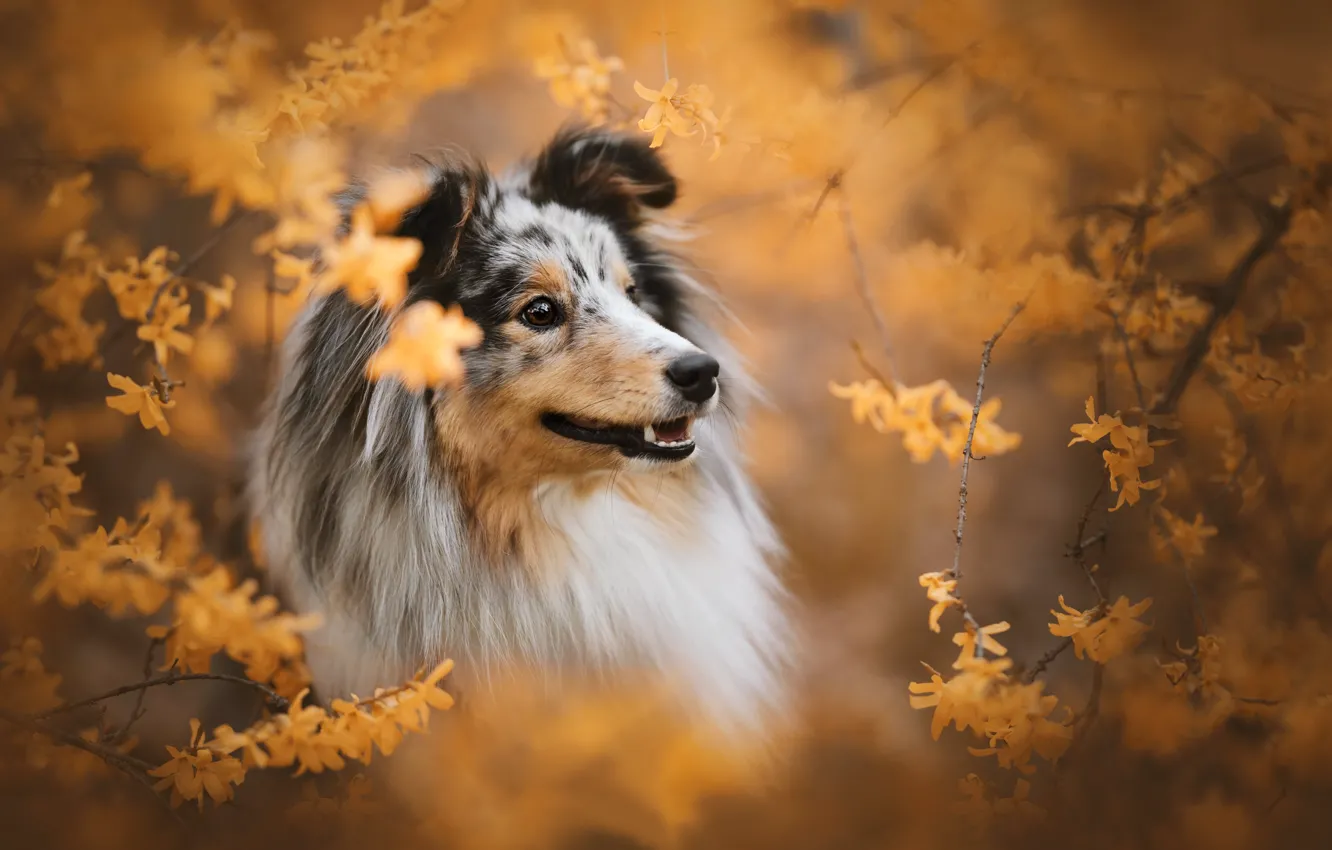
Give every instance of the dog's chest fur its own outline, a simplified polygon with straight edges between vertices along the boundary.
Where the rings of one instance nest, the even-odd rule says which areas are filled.
[[[345,485],[360,496],[344,501],[342,526],[356,529],[334,548],[345,564],[361,560],[354,599],[337,599],[335,586],[316,590],[292,560],[275,562],[274,571],[301,608],[324,612],[324,626],[308,640],[309,659],[319,685],[328,692],[365,692],[399,681],[429,660],[450,656],[458,662],[456,679],[464,691],[485,687],[517,670],[583,678],[642,676],[678,686],[683,699],[714,722],[744,725],[756,722],[782,702],[781,672],[789,644],[783,591],[769,564],[779,546],[745,479],[706,456],[689,474],[666,480],[621,475],[580,482],[543,484],[531,495],[542,533],[537,536],[539,555],[533,562],[493,561],[472,545],[443,485],[429,482],[413,501],[394,501],[377,492],[369,466]],[[277,512],[271,541],[279,540],[283,513]],[[728,442],[711,427],[701,437]]]
[[[459,305],[484,330],[483,342],[465,352],[465,383],[415,394],[395,380],[367,381],[366,363],[388,338],[392,313],[333,292],[310,303],[284,342],[278,379],[254,448],[250,505],[273,577],[296,609],[322,614],[325,623],[307,642],[316,690],[324,699],[399,683],[422,667],[451,656],[457,663],[456,683],[474,692],[502,678],[537,671],[551,682],[649,677],[671,686],[683,705],[727,726],[759,726],[783,701],[782,675],[791,645],[784,590],[774,571],[780,547],[743,471],[737,430],[748,388],[742,367],[699,310],[709,295],[665,247],[676,231],[648,215],[674,202],[675,180],[645,142],[591,131],[558,135],[536,160],[497,178],[473,169],[440,169],[428,198],[403,217],[398,234],[419,240],[423,254],[409,277],[409,300]],[[684,465],[572,451],[541,425],[547,413],[585,415],[631,425],[676,420],[684,400],[664,383],[667,353],[707,352],[721,371],[711,408],[695,407],[697,453]],[[546,333],[517,321],[535,285],[568,313],[568,325]]]

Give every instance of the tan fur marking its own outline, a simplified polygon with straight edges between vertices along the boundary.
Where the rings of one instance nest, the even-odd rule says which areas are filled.
[[[545,357],[506,382],[499,390],[480,397],[464,387],[436,409],[436,423],[444,460],[458,483],[460,500],[467,507],[477,543],[495,560],[514,553],[527,563],[537,563],[554,548],[569,545],[546,523],[533,499],[534,490],[545,481],[563,481],[577,485],[576,495],[591,497],[604,490],[605,476],[594,474],[624,469],[626,462],[616,447],[572,442],[549,432],[540,423],[541,414],[554,410],[612,423],[648,423],[665,418],[661,410],[663,361],[607,334],[586,335],[577,346]],[[646,509],[674,514],[669,505],[684,505],[697,478],[688,466],[664,468],[660,473],[616,475],[614,486]]]
[[[567,274],[562,266],[557,261],[546,259],[537,263],[536,267],[532,275],[533,282],[542,289],[551,294],[562,294],[567,295],[571,290],[571,284]]]

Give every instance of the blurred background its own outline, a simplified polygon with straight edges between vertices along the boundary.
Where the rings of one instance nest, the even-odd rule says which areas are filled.
[[[726,330],[765,392],[744,438],[751,468],[791,554],[785,574],[801,605],[800,714],[765,754],[735,753],[680,717],[669,693],[550,694],[517,681],[501,686],[484,711],[436,715],[431,732],[371,766],[368,798],[334,775],[291,781],[284,770],[252,771],[232,804],[175,822],[138,787],[85,763],[56,776],[14,744],[1,774],[5,829],[20,847],[323,840],[451,847],[915,847],[1067,839],[1088,847],[1326,845],[1332,726],[1327,717],[1326,426],[1326,189],[1332,8],[1317,2],[852,2],[471,2],[367,46],[384,78],[361,103],[339,102],[337,87],[307,92],[327,113],[297,103],[250,142],[277,183],[325,160],[349,176],[448,148],[476,153],[497,169],[535,152],[565,121],[589,119],[536,70],[584,63],[583,40],[623,64],[610,74],[603,120],[630,128],[646,108],[633,83],[657,90],[668,77],[709,87],[725,131],[715,159],[711,136],[667,137],[663,153],[682,183],[676,214],[697,234],[685,251],[734,315]],[[78,444],[83,503],[107,526],[168,482],[201,523],[204,551],[262,579],[247,550],[240,491],[244,445],[267,387],[273,349],[303,298],[253,244],[285,210],[212,214],[221,195],[247,206],[241,118],[306,66],[306,46],[333,37],[345,44],[400,11],[357,0],[319,2],[0,1],[0,262],[5,272],[2,339],[22,393],[39,398],[48,445]],[[1153,599],[1140,649],[1104,667],[1061,651],[1042,673],[1048,690],[1079,716],[1071,751],[1027,776],[966,752],[985,743],[950,729],[932,741],[929,712],[910,708],[907,688],[953,663],[956,610],[932,634],[919,575],[952,567],[960,468],[941,452],[917,463],[898,435],[860,424],[828,387],[887,374],[906,387],[947,380],[970,405],[984,342],[1023,298],[1028,306],[996,345],[985,388],[1020,447],[972,463],[963,558],[966,602],[982,622],[1010,621],[1003,643],[1024,671],[1060,643],[1047,629],[1060,595],[1079,610],[1097,602],[1068,546],[1084,538],[1108,598]],[[87,300],[84,316],[105,324],[96,357],[51,364],[32,344],[45,325],[29,316],[40,271],[79,229],[110,264],[168,245],[202,282],[237,281],[231,310],[197,334],[164,436],[105,406],[105,371],[147,379],[152,359],[103,293]],[[1264,225],[1251,211],[1267,203],[1308,211],[1254,267],[1233,313],[1226,307],[1200,367],[1144,477],[1166,483],[1112,514],[1114,493],[1087,508],[1106,476],[1097,446],[1066,446],[1090,396],[1101,413],[1151,406]],[[66,700],[142,677],[145,621],[31,598],[31,557],[10,559],[2,621],[7,637],[39,635]],[[155,764],[188,737],[189,722],[247,724],[255,706],[219,683],[187,683],[150,692],[135,754]],[[1221,636],[1230,654],[1198,689],[1175,687],[1160,670],[1202,635]],[[976,832],[957,810],[971,772],[1000,800],[1023,778],[1042,818],[1011,802]],[[1189,565],[1162,547],[1159,506],[1219,530]],[[884,319],[891,357],[858,286],[860,275]],[[1173,217],[1134,218],[1135,211],[1183,197]],[[134,695],[107,703],[112,716],[132,710]],[[1134,256],[1102,264],[1104,245]]]

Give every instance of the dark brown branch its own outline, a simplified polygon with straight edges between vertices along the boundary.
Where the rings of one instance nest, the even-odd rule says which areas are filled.
[[[58,744],[82,750],[94,756],[145,786],[154,796],[158,797],[152,780],[148,773],[155,766],[98,742],[89,741],[75,734],[56,729],[37,719],[0,711],[0,720],[11,724],[34,734],[45,736]]]
[[[1151,413],[1161,415],[1173,413],[1190,381],[1204,360],[1209,349],[1213,333],[1235,308],[1248,280],[1257,264],[1276,248],[1289,226],[1291,218],[1291,208],[1270,206],[1265,209],[1260,232],[1243,256],[1229,271],[1213,302],[1212,309],[1203,325],[1196,330],[1186,345],[1183,356],[1176,364],[1164,392],[1151,409]]]
[[[1075,542],[1069,545],[1067,555],[1075,560],[1082,570],[1097,598],[1098,606],[1105,606],[1107,601],[1103,591],[1095,575],[1093,566],[1089,564],[1086,555],[1087,548],[1105,540],[1106,535],[1104,531],[1086,538],[1086,529],[1097,506],[1107,488],[1108,478],[1103,474],[1097,489],[1084,508],[1075,533]]]
[[[1071,646],[1073,642],[1071,636],[1062,640],[1038,659],[1030,670],[1023,675],[1023,683],[1032,684],[1048,667],[1055,659]]]
[[[71,703],[66,703],[46,711],[29,716],[27,719],[34,721],[43,721],[53,716],[95,705],[118,696],[160,686],[170,686],[183,681],[196,681],[207,680],[228,682],[249,688],[262,694],[271,709],[276,712],[285,711],[290,703],[268,686],[245,677],[211,673],[182,673],[174,672],[139,682],[123,686],[101,694]]]
[[[118,743],[127,739],[133,726],[145,714],[144,703],[149,689],[145,687],[139,690],[134,705],[126,722],[112,737],[112,743]],[[153,679],[153,663],[157,649],[165,643],[165,638],[152,638],[146,651],[142,671],[143,682]]]

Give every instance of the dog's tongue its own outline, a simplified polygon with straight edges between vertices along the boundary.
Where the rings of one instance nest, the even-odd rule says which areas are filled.
[[[687,419],[682,418],[674,421],[659,424],[653,426],[658,442],[677,442],[688,438],[689,424]]]

